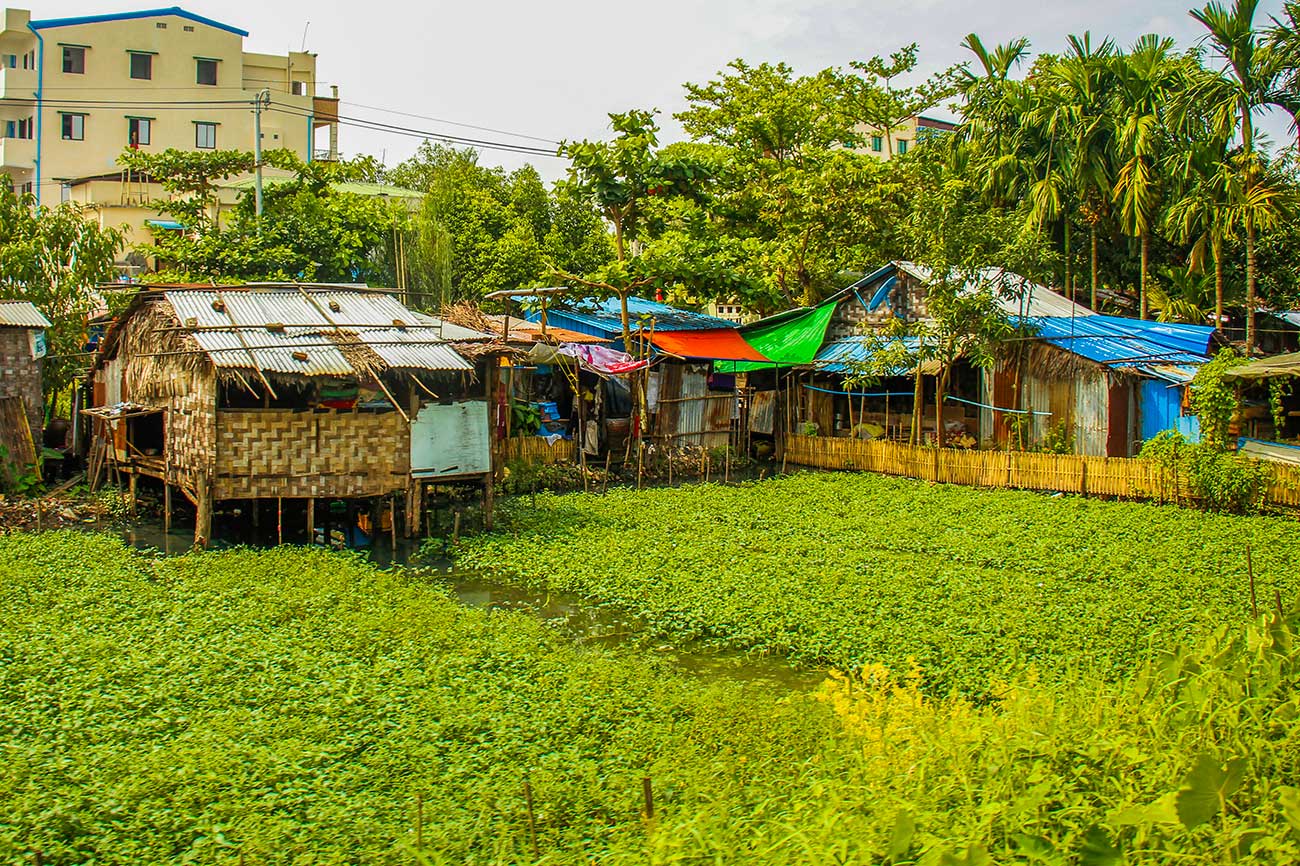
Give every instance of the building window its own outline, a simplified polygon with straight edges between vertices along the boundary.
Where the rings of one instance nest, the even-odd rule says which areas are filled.
[[[85,70],[85,48],[78,46],[62,46],[62,68],[64,73],[73,74],[84,74]]]
[[[21,186],[21,194],[26,195],[33,195],[34,189],[33,182],[24,182]]]
[[[871,148],[873,152],[880,153],[883,147],[883,140],[881,136],[877,135],[873,135],[871,138]]]
[[[196,136],[195,143],[196,148],[203,149],[216,149],[216,144],[217,124],[209,122],[196,122],[195,125]]]
[[[191,25],[183,25],[183,31],[188,32],[194,32],[195,28]]]
[[[30,117],[17,120],[17,138],[24,139],[30,139],[33,137],[34,123],[34,119]]]
[[[3,66],[10,68],[17,68],[18,55],[14,54],[3,55]]]
[[[167,29],[168,26],[166,22],[156,22],[156,29]]]
[[[71,201],[71,197],[72,184],[68,182],[60,182],[60,203],[65,203]]]
[[[902,155],[907,153],[908,149],[908,141],[905,139],[899,139],[897,142],[897,150],[898,154]]]
[[[84,140],[84,124],[86,115],[80,114],[61,114],[61,121],[62,139],[78,141]]]
[[[151,118],[128,118],[128,143],[133,148],[143,145],[151,145]]]
[[[152,63],[153,55],[146,53],[137,53],[133,52],[129,54],[130,60],[130,78],[140,80],[152,80]]]
[[[306,82],[300,81],[293,81],[291,84],[291,94],[297,96],[305,96],[307,87]]]
[[[214,86],[218,84],[218,64],[216,60],[210,59],[198,58],[196,61],[196,84]]]

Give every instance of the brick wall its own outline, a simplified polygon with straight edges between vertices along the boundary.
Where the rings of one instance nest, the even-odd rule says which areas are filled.
[[[43,402],[40,361],[31,357],[29,330],[18,328],[0,328],[0,396],[21,396],[27,404],[29,422],[36,447],[39,451],[42,440]]]

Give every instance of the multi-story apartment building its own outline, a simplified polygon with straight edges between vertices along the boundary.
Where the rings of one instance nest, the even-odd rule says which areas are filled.
[[[337,159],[338,88],[328,97],[317,96],[316,56],[305,51],[273,56],[243,51],[246,31],[173,7],[163,9],[33,21],[28,10],[6,9],[0,39],[0,168],[20,191],[31,191],[43,205],[85,196],[72,193],[89,178],[103,179],[121,171],[115,160],[127,146],[157,152],[170,148],[190,150],[254,149],[254,104],[262,92],[262,147],[291,149],[306,159]],[[132,187],[123,177],[122,195]]]
[[[867,126],[860,126],[859,130],[865,137],[863,152],[883,160],[888,160],[896,156],[906,154],[910,148],[931,136],[949,133],[957,128],[954,123],[921,116],[916,116],[906,119],[888,132]]]

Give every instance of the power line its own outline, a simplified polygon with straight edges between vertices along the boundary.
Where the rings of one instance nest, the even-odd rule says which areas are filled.
[[[430,116],[361,104],[346,99],[339,102],[359,108],[400,116],[430,121],[472,129],[542,142],[558,146],[559,142],[553,139],[489,127],[466,123]]]
[[[430,139],[477,148],[498,150],[536,156],[559,157],[555,150],[535,147],[527,145],[473,138],[446,133],[401,126],[364,119],[339,115],[337,119],[340,125],[425,139]],[[310,118],[316,115],[273,104],[269,110],[295,117]]]

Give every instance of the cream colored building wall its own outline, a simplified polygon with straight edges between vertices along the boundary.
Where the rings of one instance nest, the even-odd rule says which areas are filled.
[[[865,143],[862,152],[885,161],[899,155],[899,141],[905,141],[908,148],[914,147],[916,141],[918,128],[917,119],[913,117],[905,120],[887,134],[879,129],[862,123],[855,129],[864,136]],[[879,137],[881,148],[878,152],[873,145],[873,137]]]
[[[5,133],[5,120],[36,114],[34,95],[39,85],[42,97],[37,141],[0,138],[0,164],[19,187],[39,176],[38,196],[42,204],[55,204],[68,194],[60,182],[118,171],[117,158],[129,143],[129,119],[135,117],[150,120],[150,140],[139,149],[157,153],[169,148],[196,150],[196,122],[216,123],[216,149],[252,150],[255,146],[253,101],[260,90],[270,90],[270,107],[263,112],[263,148],[289,148],[305,159],[312,159],[315,56],[297,51],[284,56],[245,53],[241,34],[176,15],[155,16],[42,27],[38,31],[44,43],[43,73],[19,67],[0,69],[0,137]],[[27,28],[29,12],[6,9],[4,31],[0,31],[0,55],[40,53],[38,36]],[[85,46],[85,73],[63,72],[62,46]],[[151,80],[130,78],[131,52],[148,52],[153,59]],[[84,140],[65,140],[61,133],[64,114],[84,115]],[[217,60],[217,85],[197,84],[197,59]]]

